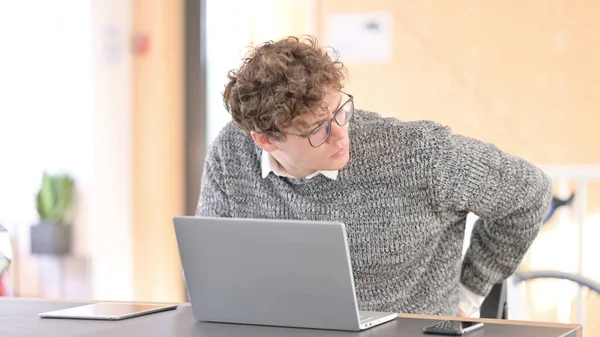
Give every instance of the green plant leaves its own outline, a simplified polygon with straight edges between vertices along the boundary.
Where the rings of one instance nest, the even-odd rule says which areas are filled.
[[[74,197],[75,189],[74,180],[68,175],[51,175],[46,172],[44,172],[40,189],[36,196],[36,208],[41,221],[61,224],[66,225],[71,224],[74,214]]]

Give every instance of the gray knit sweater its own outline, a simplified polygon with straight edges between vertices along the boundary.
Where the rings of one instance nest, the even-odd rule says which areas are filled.
[[[261,151],[250,138],[230,123],[220,133],[210,148],[206,160],[200,198],[196,214],[200,216],[340,221],[346,224],[359,306],[361,310],[379,310],[409,313],[456,315],[459,307],[458,288],[460,281],[475,294],[486,295],[493,284],[511,275],[515,270],[537,234],[551,199],[551,180],[537,168],[523,160],[502,152],[494,146],[451,133],[450,129],[429,121],[403,122],[364,111],[357,111],[350,127],[350,161],[335,181],[319,175],[311,179],[283,178],[270,173],[266,179],[261,177]],[[463,261],[462,252],[466,216],[470,211],[480,217],[472,233],[470,247]]]

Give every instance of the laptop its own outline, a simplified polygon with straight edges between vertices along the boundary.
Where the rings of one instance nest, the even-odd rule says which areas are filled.
[[[358,310],[355,288],[344,224],[331,222],[226,218],[174,217],[174,224],[179,253],[194,317],[198,321],[346,331],[361,331],[395,319],[398,314],[390,312],[364,312]]]

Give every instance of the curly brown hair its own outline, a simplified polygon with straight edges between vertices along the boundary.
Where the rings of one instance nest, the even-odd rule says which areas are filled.
[[[345,68],[339,60],[337,52],[332,49],[333,57],[318,45],[316,38],[309,36],[302,38],[288,37],[276,42],[270,41],[256,47],[247,56],[239,69],[228,72],[229,81],[223,94],[225,106],[232,117],[234,123],[246,133],[255,132],[263,134],[274,140],[283,140],[286,134],[280,133],[282,129],[293,126],[298,131],[309,127],[306,123],[297,118],[309,113],[316,115],[322,114],[324,110],[324,100],[328,90],[342,90]]]

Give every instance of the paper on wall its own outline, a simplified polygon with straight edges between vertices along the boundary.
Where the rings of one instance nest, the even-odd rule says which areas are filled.
[[[339,51],[342,62],[347,63],[386,63],[390,61],[392,56],[393,32],[393,16],[388,12],[366,12],[362,13],[337,13],[328,15],[326,25],[326,30],[327,46],[331,47]]]

